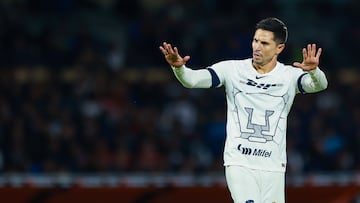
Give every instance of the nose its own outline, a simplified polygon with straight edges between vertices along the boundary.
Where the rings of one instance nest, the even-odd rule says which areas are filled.
[[[253,42],[253,50],[260,50],[260,44],[257,42]]]

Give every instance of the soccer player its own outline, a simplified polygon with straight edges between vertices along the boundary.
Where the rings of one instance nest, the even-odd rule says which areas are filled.
[[[185,65],[191,56],[181,57],[177,48],[166,42],[159,47],[166,60],[171,67],[176,77],[185,88],[208,88],[225,87],[227,103],[227,125],[226,129],[227,135],[224,150],[224,161],[226,181],[231,195],[235,203],[285,203],[285,174],[287,161],[286,152],[286,139],[287,117],[293,103],[294,98],[297,93],[315,93],[327,88],[328,83],[325,75],[318,65],[322,49],[316,48],[316,44],[309,44],[302,50],[303,62],[294,62],[292,66],[278,62],[278,55],[284,50],[288,35],[287,27],[282,21],[276,18],[266,18],[256,24],[252,42],[252,58],[241,60],[228,60],[219,62],[204,69],[193,70]]]

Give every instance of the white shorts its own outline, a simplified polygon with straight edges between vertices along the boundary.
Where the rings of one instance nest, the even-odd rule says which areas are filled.
[[[275,172],[259,170],[251,169],[241,166],[230,165],[232,166],[225,166],[225,174],[228,187],[234,203],[285,203],[285,172]]]

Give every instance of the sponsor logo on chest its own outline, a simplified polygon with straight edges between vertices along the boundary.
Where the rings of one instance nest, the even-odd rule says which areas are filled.
[[[267,158],[271,157],[272,151],[270,151],[263,149],[247,147],[242,146],[242,144],[239,144],[237,148],[243,155],[248,155],[252,156],[263,157]]]
[[[249,79],[247,79],[246,83],[244,80],[243,84],[244,83],[249,86],[251,86],[262,89],[268,89],[272,87],[281,86],[283,85],[281,84],[269,83],[257,82],[253,80]]]

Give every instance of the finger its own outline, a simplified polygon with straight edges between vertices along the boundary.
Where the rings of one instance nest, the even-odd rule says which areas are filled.
[[[306,60],[307,58],[308,57],[306,48],[303,48],[302,50],[303,56],[303,60]]]
[[[319,48],[316,55],[316,58],[319,59],[322,52],[322,48]]]
[[[174,54],[179,55],[177,47],[174,47]]]
[[[167,51],[168,51],[168,43],[164,42],[163,44],[163,48]]]
[[[295,62],[294,61],[293,66],[297,67],[301,67],[301,63],[297,62]]]
[[[164,55],[167,55],[167,51],[161,46],[159,46],[159,48]]]
[[[316,53],[316,44],[312,44],[312,51],[311,56],[314,57],[315,57]]]
[[[169,44],[168,43],[164,43],[164,47],[166,50],[167,52],[169,48]]]
[[[190,60],[190,56],[185,56],[183,59],[185,63]]]
[[[312,46],[313,45],[309,44],[307,46],[307,56],[308,58],[312,56]]]
[[[166,52],[168,52],[168,48],[169,44],[165,42],[163,42],[163,48],[164,48]]]
[[[173,53],[174,55],[174,51],[171,45],[172,44],[167,44],[167,49],[168,53],[172,55]]]
[[[308,57],[311,57],[313,52],[312,49],[312,44],[308,44]]]

